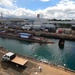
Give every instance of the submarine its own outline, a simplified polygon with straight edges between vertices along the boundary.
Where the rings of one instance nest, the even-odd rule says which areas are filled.
[[[65,40],[64,39],[60,39],[58,43],[58,45],[60,49],[64,49]]]

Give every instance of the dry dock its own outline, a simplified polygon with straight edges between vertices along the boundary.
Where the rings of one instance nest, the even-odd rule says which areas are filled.
[[[55,66],[51,64],[44,63],[31,58],[17,54],[17,56],[21,57],[29,61],[25,64],[25,66],[24,67],[19,65],[14,64],[16,63],[7,62],[3,62],[2,60],[2,56],[9,51],[7,50],[2,47],[0,49],[0,75],[75,75],[75,72],[70,71],[66,69],[63,67],[59,66]],[[19,60],[18,61],[19,63]]]

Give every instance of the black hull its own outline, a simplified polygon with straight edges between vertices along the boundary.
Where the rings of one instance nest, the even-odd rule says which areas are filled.
[[[64,45],[65,41],[64,39],[60,39],[58,45],[60,49],[64,49]]]

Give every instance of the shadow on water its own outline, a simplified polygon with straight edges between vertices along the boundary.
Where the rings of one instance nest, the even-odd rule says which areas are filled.
[[[12,41],[10,40],[17,41],[21,44],[32,44],[32,42],[22,41],[14,39],[10,39],[3,37],[0,38],[1,39],[4,41],[8,41],[6,40]]]
[[[28,44],[28,45],[33,43],[25,41],[19,41],[21,45],[22,44]]]

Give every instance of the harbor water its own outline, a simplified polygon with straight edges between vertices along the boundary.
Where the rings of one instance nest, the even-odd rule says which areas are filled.
[[[39,43],[30,43],[23,41],[21,41],[13,39],[0,38],[0,46],[2,46],[6,48],[8,50],[13,52],[18,53],[22,55],[28,56],[44,62],[46,62],[58,65],[62,65],[62,67],[65,63],[66,65],[66,67],[71,69],[74,70],[75,70],[75,42],[71,41],[65,41],[64,49],[60,49],[58,45],[59,40],[55,39],[49,39],[54,42],[56,43],[54,44],[44,44],[40,45]]]

